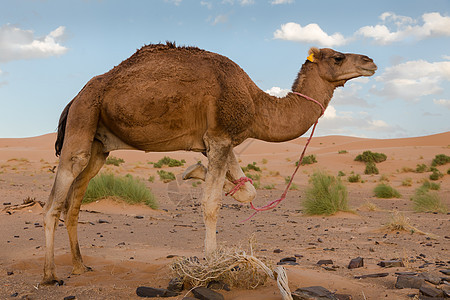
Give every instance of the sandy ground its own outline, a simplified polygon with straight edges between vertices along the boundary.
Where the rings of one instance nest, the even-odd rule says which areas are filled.
[[[436,272],[450,267],[450,224],[448,214],[414,213],[410,198],[430,173],[414,173],[417,164],[429,165],[436,154],[450,155],[450,132],[431,136],[403,139],[381,140],[336,136],[314,138],[307,153],[316,155],[318,163],[302,167],[294,181],[300,189],[289,192],[287,199],[276,209],[258,214],[248,222],[240,222],[252,214],[251,209],[224,196],[218,224],[218,240],[221,245],[242,245],[245,249],[249,237],[254,233],[258,242],[256,254],[275,264],[283,257],[302,255],[297,266],[286,266],[291,291],[301,287],[320,285],[332,291],[352,295],[353,299],[409,299],[408,295],[417,294],[417,290],[394,288],[396,277],[395,272],[402,271]],[[83,206],[80,216],[79,239],[85,262],[95,271],[71,277],[71,259],[67,235],[62,222],[56,233],[55,246],[57,273],[66,283],[60,287],[38,286],[42,276],[44,249],[44,237],[42,223],[42,208],[38,205],[8,214],[0,211],[0,299],[5,299],[16,293],[19,299],[61,299],[72,295],[79,299],[138,299],[135,293],[137,286],[166,287],[172,275],[168,266],[175,258],[166,258],[170,255],[202,257],[204,228],[199,201],[203,186],[193,181],[184,182],[179,179],[186,167],[200,160],[207,163],[200,153],[177,152],[173,153],[147,153],[132,151],[116,151],[110,155],[124,159],[125,163],[119,166],[104,166],[101,172],[110,172],[142,178],[158,199],[160,209],[154,210],[141,206],[132,206],[106,200]],[[0,139],[0,208],[22,203],[27,196],[45,202],[50,192],[54,177],[52,170],[57,164],[53,149],[55,134],[23,139]],[[291,175],[306,138],[301,138],[291,142],[275,144],[249,140],[235,150],[243,166],[255,161],[262,169],[261,186],[256,201],[257,206],[278,198],[285,186],[285,177]],[[350,206],[356,213],[342,213],[329,217],[309,217],[302,214],[300,202],[310,174],[316,169],[324,170],[336,176],[339,170],[349,175],[352,171],[362,175],[363,183],[347,183]],[[226,299],[282,299],[275,284],[269,280],[266,285],[250,291],[234,288],[229,292],[221,291]],[[166,155],[188,161],[184,167],[164,168],[175,173],[178,180],[166,184],[159,181],[155,168],[147,162],[154,162]],[[394,210],[409,218],[412,225],[424,232],[436,235],[437,239],[411,232],[386,232],[380,228],[389,221]],[[365,164],[354,161],[355,156],[366,150],[386,153],[388,160],[377,165],[381,175],[363,175]],[[380,181],[382,175],[403,195],[400,199],[376,199],[372,190]],[[441,186],[439,195],[450,208],[450,175],[445,175],[439,182]],[[406,260],[406,267],[385,269],[377,265],[379,261],[395,258]],[[364,267],[351,270],[347,268],[350,258],[364,257]],[[388,272],[389,276],[382,278],[355,279],[354,275]],[[328,270],[315,264],[321,259],[332,259],[335,267]],[[402,182],[410,178],[411,186],[403,186]],[[377,209],[369,211],[367,203],[374,204]],[[438,167],[445,174],[450,165]],[[154,184],[147,180],[150,176],[155,176]],[[341,150],[347,150],[346,154],[337,154]],[[282,253],[274,253],[274,249],[281,249]],[[186,292],[175,299],[183,299]],[[100,218],[109,223],[99,223]],[[274,189],[262,188],[272,185]]]

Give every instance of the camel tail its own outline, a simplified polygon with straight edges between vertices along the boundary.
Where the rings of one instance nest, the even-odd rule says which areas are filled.
[[[73,102],[72,100],[64,109],[60,117],[58,127],[57,134],[57,138],[55,144],[55,152],[56,156],[60,156],[61,152],[63,146],[67,120],[68,116],[69,110]]]

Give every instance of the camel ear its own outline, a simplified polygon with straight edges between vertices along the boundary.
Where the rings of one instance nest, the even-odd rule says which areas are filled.
[[[315,47],[311,47],[309,51],[308,50],[308,54],[309,56],[307,58],[309,61],[314,62],[318,59],[322,58],[321,57],[320,49],[319,49]]]

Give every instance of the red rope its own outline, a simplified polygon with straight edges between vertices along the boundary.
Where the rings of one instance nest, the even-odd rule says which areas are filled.
[[[233,196],[240,188],[242,186],[247,182],[251,182],[249,183],[253,184],[253,182],[251,178],[246,177],[242,177],[237,180],[232,182],[237,185],[229,192],[225,193],[226,196],[230,195]]]
[[[241,222],[244,222],[250,219],[254,216],[259,212],[269,210],[274,208],[282,201],[286,198],[289,189],[298,170],[300,166],[304,156],[307,148],[313,136],[316,126],[318,123],[318,119],[324,114],[325,110],[324,106],[316,100],[312,98],[297,92],[293,92],[293,93],[303,97],[308,100],[313,102],[317,104],[321,107],[321,114],[315,123],[312,129],[310,136],[307,141],[301,154],[297,165],[291,177],[289,182],[280,198],[272,201],[265,205],[261,207],[255,207],[252,202],[250,204],[252,209],[256,210],[251,216]],[[244,177],[238,180],[239,182],[236,186],[229,194],[233,195],[245,182],[241,183],[241,180],[246,179],[244,178],[251,180],[248,178]]]

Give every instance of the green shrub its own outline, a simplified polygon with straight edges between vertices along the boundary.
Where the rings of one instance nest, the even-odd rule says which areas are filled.
[[[157,203],[154,196],[149,189],[147,189],[143,182],[130,176],[118,177],[112,174],[99,174],[90,181],[83,199],[83,203],[87,203],[106,198],[110,198],[119,199],[131,204],[143,203],[148,206],[155,209],[157,208]]]
[[[339,171],[337,176],[340,177],[342,177],[346,175],[343,171]]]
[[[275,185],[273,184],[270,184],[266,185],[262,188],[269,190],[271,190],[275,188]]]
[[[374,162],[368,162],[367,161],[366,166],[364,173],[367,174],[379,174],[379,171]]]
[[[241,168],[243,171],[244,172],[250,172],[248,171],[253,170],[257,172],[261,172],[261,170],[257,165],[256,167],[256,162],[251,163],[253,164],[249,164],[245,167],[241,167]]]
[[[317,163],[316,157],[313,153],[312,155],[304,156],[302,160],[301,165],[306,165],[310,164]],[[297,166],[298,166],[298,161],[294,164]]]
[[[333,176],[325,174],[324,172],[316,171],[311,176],[310,183],[305,192],[305,199],[302,203],[305,213],[309,215],[330,215],[340,211],[348,211],[347,189],[343,184],[340,179],[337,179]]]
[[[290,188],[289,186],[289,190],[299,190],[299,187],[296,183],[292,182]]]
[[[417,164],[415,171],[417,173],[423,173],[427,171],[428,169],[428,167],[424,164]]]
[[[417,189],[415,195],[411,199],[413,202],[413,207],[416,212],[434,212],[447,213],[447,208],[440,198],[437,192],[431,192],[428,190],[421,188]]]
[[[361,180],[361,176],[358,174],[352,174],[354,175],[350,175],[348,178],[348,181],[352,183],[360,182]]]
[[[378,153],[369,151],[366,151],[356,156],[355,161],[359,161],[368,163],[369,162],[377,163],[385,161],[387,158],[387,156],[386,155],[382,153]]]
[[[158,170],[157,173],[159,176],[161,181],[163,181],[165,183],[172,181],[176,179],[175,175],[171,172],[170,172],[163,170]]]
[[[444,176],[445,175],[441,173],[437,168],[433,167],[429,169],[433,172],[432,173],[429,177],[430,179],[431,180],[435,181],[438,180]]]
[[[440,185],[441,184],[432,182],[426,181],[424,181],[422,185],[423,188],[433,190],[438,190],[440,189]]]
[[[180,160],[173,159],[167,156],[165,156],[157,162],[153,164],[155,168],[161,168],[165,165],[169,166],[170,167],[174,167],[183,166],[186,162],[183,158],[180,162]]]
[[[401,195],[397,190],[386,184],[382,183],[378,185],[374,188],[374,190],[375,196],[379,198],[399,198],[402,196]]]
[[[432,166],[437,166],[444,165],[450,162],[450,156],[448,156],[444,154],[438,154],[440,155],[436,155],[434,159],[432,161]]]
[[[123,163],[124,163],[124,160],[122,158],[118,158],[111,156],[107,158],[105,162],[106,165],[111,165],[118,166]]]
[[[251,181],[259,181],[261,177],[261,175],[257,173],[254,173],[246,172],[245,175],[247,177],[251,179],[253,180]]]
[[[349,152],[346,150],[340,150],[339,149],[338,154],[345,154]]]
[[[402,186],[412,186],[412,180],[411,178],[407,178],[402,181]]]
[[[156,176],[153,175],[149,176],[148,181],[152,183],[154,182],[155,178],[155,177]]]

